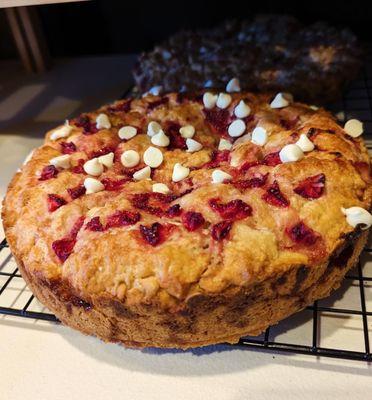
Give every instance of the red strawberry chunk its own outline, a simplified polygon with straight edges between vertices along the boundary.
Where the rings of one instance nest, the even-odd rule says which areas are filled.
[[[90,135],[98,132],[98,130],[96,126],[96,123],[90,121],[89,117],[86,115],[81,115],[75,120],[75,124],[78,128],[79,127],[83,128],[83,134],[88,135]]]
[[[252,114],[250,114],[250,115],[244,118],[243,119],[247,127],[253,122],[254,122],[255,118],[256,117]]]
[[[77,235],[84,223],[84,216],[80,216],[74,224],[71,230],[69,235],[63,238],[52,243],[52,248],[59,259],[63,262],[70,256],[76,243],[76,239]]]
[[[302,222],[302,221],[298,223],[291,227],[286,229],[286,234],[290,237],[292,241],[298,244],[302,244],[306,246],[310,246],[314,245],[316,241],[320,238],[320,235],[306,225]]]
[[[110,106],[108,107],[108,111],[111,112],[129,112],[131,108],[132,99],[128,99],[126,100],[121,102],[116,104],[117,105]]]
[[[94,231],[98,231],[100,232],[104,230],[104,228],[101,222],[100,223],[100,219],[97,215],[97,217],[93,217],[86,225],[86,230]]]
[[[185,228],[189,231],[194,231],[204,225],[205,221],[205,220],[202,214],[197,212],[187,211],[182,217],[182,222]]]
[[[235,187],[241,190],[243,190],[251,188],[256,188],[261,187],[265,185],[269,174],[264,174],[257,173],[255,176],[249,179],[243,180],[239,180],[232,183]]]
[[[279,155],[279,152],[272,152],[274,153],[270,153],[265,156],[262,161],[262,164],[270,166],[275,166],[282,163],[281,162]]]
[[[159,216],[162,216],[168,212],[164,207],[166,205],[175,200],[177,196],[170,194],[167,195],[159,193],[138,193],[133,196],[131,201],[133,206],[148,213]]]
[[[166,122],[165,123],[165,131],[168,136],[170,140],[170,143],[168,147],[170,149],[178,149],[185,150],[187,149],[186,140],[186,139],[181,136],[178,130],[182,127],[181,126],[178,122],[172,121],[168,121]]]
[[[240,172],[245,172],[249,170],[251,168],[259,165],[259,162],[257,161],[248,162],[250,161],[246,162],[245,162],[239,167]]]
[[[164,226],[157,222],[156,222],[149,226],[140,225],[140,232],[142,237],[146,242],[152,246],[156,246],[162,243],[165,239],[166,228]]]
[[[173,194],[165,194],[156,192],[152,192],[150,197],[151,197],[156,200],[163,204],[167,204],[172,202],[173,201],[177,198],[177,196]]]
[[[204,168],[211,169],[209,168],[214,168],[219,167],[221,163],[229,161],[230,154],[230,150],[225,150],[221,151],[213,151],[211,155],[211,160],[202,166]]]
[[[89,156],[90,159],[105,155],[112,152],[115,152],[116,148],[112,146],[105,146],[96,151],[91,152]]]
[[[240,220],[252,215],[252,207],[240,199],[233,200],[227,203],[221,203],[218,198],[214,198],[209,200],[209,205],[215,212],[219,213],[222,218],[232,220]]]
[[[312,128],[311,127],[307,133],[307,137],[308,135],[309,139],[315,139],[316,136],[320,133],[320,129]]]
[[[41,181],[50,180],[48,179],[54,178],[58,175],[58,171],[56,167],[53,165],[46,165],[41,172],[39,179]]]
[[[75,238],[76,238],[78,233],[82,227],[83,226],[85,217],[84,216],[80,216],[82,217],[79,217],[73,226],[70,232],[70,237]]]
[[[76,199],[80,197],[85,194],[86,190],[84,186],[83,185],[79,185],[73,188],[68,188],[67,191],[72,199]]]
[[[215,130],[219,133],[222,134],[226,134],[231,119],[229,111],[225,109],[221,109],[215,108],[214,109],[208,110],[209,109],[204,109],[205,118],[206,120],[211,126]]]
[[[148,205],[150,197],[150,194],[148,193],[136,193],[138,194],[134,194],[132,199],[131,201],[133,206],[140,209],[145,209]]]
[[[289,206],[289,202],[287,198],[281,192],[278,184],[275,180],[269,187],[266,192],[262,197],[263,200],[272,205],[278,207],[287,207]]]
[[[310,199],[316,199],[322,196],[324,192],[325,184],[325,174],[319,174],[314,176],[309,177],[300,182],[298,186],[294,190],[295,193],[305,198]]]
[[[66,238],[52,242],[52,248],[59,259],[63,262],[69,257],[72,252],[76,242],[76,240],[72,238]]]
[[[169,98],[167,97],[163,97],[158,100],[154,101],[150,103],[148,103],[148,110],[152,110],[162,105],[167,105],[169,102]]]
[[[67,204],[66,200],[62,197],[58,195],[54,194],[48,194],[48,211],[51,212],[55,211],[56,210],[62,206],[66,204]]]
[[[61,147],[61,152],[64,154],[71,154],[75,152],[76,152],[77,149],[75,144],[72,142],[62,142],[60,143]]]
[[[83,159],[79,159],[78,162],[78,164],[72,168],[72,172],[78,174],[86,174],[83,167],[85,163],[85,160]]]
[[[115,213],[107,217],[107,219],[105,229],[110,229],[108,228],[127,226],[136,224],[140,219],[140,214],[136,212],[124,211],[116,211]]]
[[[231,221],[222,221],[212,226],[212,229],[211,234],[213,239],[219,241],[220,241],[228,237],[230,231],[232,227],[233,222]]]
[[[149,204],[150,200],[150,193],[140,193],[134,195],[131,201],[133,206],[148,213],[158,216],[163,216],[163,209],[160,207],[153,206]]]
[[[182,210],[179,204],[175,204],[167,209],[166,214],[169,218],[173,218],[178,216],[181,215],[182,211]]]
[[[121,189],[123,184],[131,180],[127,178],[125,178],[117,180],[113,180],[109,178],[105,178],[101,180],[101,182],[104,186],[106,191],[116,191]]]

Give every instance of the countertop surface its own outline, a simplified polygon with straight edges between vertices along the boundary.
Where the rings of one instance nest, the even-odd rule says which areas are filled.
[[[369,399],[372,391],[372,366],[364,362],[265,352],[221,345],[186,352],[149,349],[143,351],[126,349],[118,345],[106,344],[92,337],[86,337],[58,324],[0,315],[0,399],[14,400],[21,399],[62,399],[66,400],[85,399],[173,399],[214,399],[287,399]],[[17,63],[0,64],[0,196],[4,195],[9,180],[28,153],[42,142],[44,132],[64,119],[119,97],[131,84],[128,71],[133,63],[133,57],[119,56],[58,61],[52,71],[42,76],[26,76]],[[352,350],[363,351],[361,318],[345,315],[341,319],[323,313],[320,335],[323,346],[337,346],[336,341]],[[281,323],[275,333],[276,337],[294,342],[311,342],[311,317],[302,313]],[[351,282],[341,288],[333,298],[324,302],[356,308],[360,307],[358,287]],[[4,302],[14,305],[29,293],[23,282],[7,289],[7,300],[0,296],[0,306]],[[13,261],[7,256],[0,256],[0,270],[14,267]],[[368,308],[372,312],[372,285],[365,287]],[[368,322],[371,334],[372,322],[371,316]],[[372,265],[367,267],[372,274]]]

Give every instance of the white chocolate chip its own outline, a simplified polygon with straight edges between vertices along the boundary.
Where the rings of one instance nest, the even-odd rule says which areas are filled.
[[[240,92],[241,88],[240,87],[240,83],[238,79],[236,78],[232,78],[228,83],[226,87],[226,91],[229,93],[236,92]]]
[[[114,153],[112,152],[109,153],[105,155],[101,155],[103,156],[98,157],[98,161],[103,165],[108,168],[112,167],[114,158]]]
[[[348,121],[347,121],[344,127],[345,132],[350,136],[354,138],[359,137],[363,132],[363,123],[360,121],[356,119],[352,119]]]
[[[224,93],[220,93],[218,96],[216,104],[217,107],[221,109],[226,109],[230,104],[232,100],[231,96],[228,94]]]
[[[98,115],[96,119],[96,128],[99,129],[109,129],[111,128],[111,124],[109,119],[107,115],[103,113],[102,113]]]
[[[308,107],[315,111],[319,110],[319,107],[315,105],[311,105]]]
[[[161,85],[158,85],[153,87],[147,92],[150,94],[157,96],[162,92],[163,88]]]
[[[104,185],[98,180],[94,178],[89,177],[84,180],[84,186],[86,190],[86,194],[90,194],[98,192],[104,190]]]
[[[237,137],[241,136],[244,132],[246,128],[246,126],[244,121],[240,119],[236,119],[238,120],[233,121],[228,128],[228,132],[229,136],[233,137]]]
[[[67,137],[70,135],[72,128],[72,127],[68,125],[64,125],[59,128],[55,129],[52,133],[51,132],[50,139],[54,141],[58,139]]]
[[[346,216],[346,220],[348,224],[355,228],[360,224],[362,229],[368,229],[372,224],[372,216],[368,211],[363,208],[355,206],[345,209],[346,208],[341,208],[342,213]]]
[[[121,162],[124,167],[131,168],[137,166],[140,161],[140,156],[138,152],[134,150],[126,150],[128,151],[124,151],[121,156]]]
[[[190,125],[188,125],[181,127],[179,130],[179,132],[183,138],[191,138],[193,137],[195,133],[195,129],[194,126]]]
[[[170,190],[166,184],[160,183],[156,183],[152,185],[152,191],[156,193],[168,194],[170,191]]]
[[[229,174],[221,170],[214,170],[212,173],[212,183],[223,183],[224,181],[228,181],[232,179],[232,176]]]
[[[163,161],[163,153],[159,149],[152,146],[151,146],[146,149],[146,150],[143,155],[143,157],[144,163],[150,167],[155,168],[159,166]]]
[[[223,138],[221,138],[218,146],[218,150],[220,151],[227,150],[231,150],[232,146],[232,143],[231,143],[227,140]]]
[[[174,182],[178,182],[184,179],[189,175],[190,171],[191,170],[187,167],[185,167],[179,163],[176,163],[174,166],[172,176],[172,181]]]
[[[233,152],[230,160],[230,166],[234,167],[234,168],[239,166],[241,162],[241,159],[238,154],[237,154]],[[234,145],[235,147],[235,142]]]
[[[265,128],[258,126],[254,128],[254,129],[252,132],[252,137],[251,139],[252,143],[253,143],[259,146],[263,146],[267,143],[268,139],[268,134]]]
[[[148,124],[147,131],[147,135],[151,137],[160,132],[162,129],[161,125],[157,122],[156,121],[152,121]]]
[[[204,84],[204,88],[214,87],[213,86],[213,81],[211,80],[207,80]]]
[[[70,167],[70,162],[71,156],[69,155],[63,155],[52,158],[49,162],[52,166],[53,165],[58,168],[67,169]]]
[[[303,152],[308,152],[313,151],[315,147],[312,141],[308,138],[306,134],[301,134],[299,139],[297,140],[296,145],[300,147]]]
[[[187,152],[193,153],[191,152],[196,152],[202,149],[202,144],[195,140],[190,138],[188,138],[187,140],[186,138]]]
[[[279,92],[272,101],[270,105],[270,107],[275,109],[278,108],[282,108],[287,107],[292,101],[293,103],[293,97],[289,93],[285,93]]]
[[[206,109],[212,109],[216,104],[218,96],[213,94],[209,92],[205,92],[203,96],[203,103]]]
[[[165,147],[169,145],[170,141],[169,137],[165,135],[165,134],[162,130],[158,133],[151,137],[151,140],[152,144],[153,144],[160,147]]]
[[[119,138],[128,140],[136,136],[137,132],[137,128],[132,126],[123,126],[123,127],[119,129],[118,134]]]
[[[344,111],[340,111],[335,114],[336,118],[340,121],[345,121],[345,113]]]
[[[304,155],[302,150],[298,145],[294,144],[288,144],[283,147],[279,153],[280,160],[284,163],[297,161],[303,158]]]
[[[138,180],[136,181],[143,180],[149,180],[151,176],[151,168],[148,166],[146,166],[133,174],[133,179]]]
[[[98,158],[94,158],[90,160],[89,160],[84,164],[83,168],[86,173],[93,176],[98,176],[102,174],[103,170],[103,165],[99,162]]]
[[[241,100],[234,110],[234,113],[237,118],[244,118],[248,116],[250,114],[251,110],[249,106],[242,100]]]

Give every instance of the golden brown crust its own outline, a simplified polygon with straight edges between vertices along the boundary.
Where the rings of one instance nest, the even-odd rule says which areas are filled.
[[[6,235],[22,274],[37,297],[65,323],[87,334],[93,334],[107,341],[117,341],[130,346],[191,347],[226,341],[236,341],[244,334],[259,334],[267,327],[329,293],[339,285],[346,271],[354,265],[366,239],[366,235],[348,225],[340,207],[359,206],[370,210],[369,158],[362,140],[350,138],[325,110],[315,111],[302,104],[295,103],[283,109],[271,109],[268,103],[269,97],[235,93],[228,111],[230,121],[235,106],[243,97],[251,107],[253,117],[246,119],[247,133],[258,124],[266,128],[270,135],[268,143],[263,148],[248,142],[234,145],[226,160],[215,153],[221,134],[221,115],[208,115],[199,99],[170,94],[161,98],[152,96],[130,102],[122,101],[89,114],[90,124],[101,111],[109,116],[112,127],[88,135],[83,133],[88,121],[72,120],[73,129],[68,139],[50,140],[50,132],[44,145],[35,151],[32,158],[13,179],[4,202],[3,218]],[[135,182],[128,177],[131,172],[121,166],[120,156],[124,150],[133,149],[142,154],[151,143],[145,131],[150,120],[159,121],[168,135],[179,125],[192,124],[197,129],[194,139],[203,144],[203,150],[190,154],[179,148],[183,143],[163,149],[164,163],[153,171],[152,180]],[[72,199],[66,190],[80,186],[86,176],[75,168],[59,171],[55,178],[39,181],[40,174],[51,158],[61,154],[61,142],[74,143],[77,149],[70,156],[74,167],[80,159],[87,160],[106,147],[115,152],[115,163],[97,179],[124,180],[117,190],[106,190]],[[266,160],[286,144],[295,142],[301,133],[306,133],[317,147],[299,162],[273,165]],[[176,196],[164,203],[144,207],[132,198],[136,194],[150,193],[153,182],[165,182]],[[296,193],[295,189],[307,178],[324,174],[325,186],[320,198],[310,199]],[[227,217],[211,207],[211,198],[224,205],[238,200],[249,205],[252,211],[243,218]],[[165,238],[158,246],[152,246],[143,239],[138,226],[150,226],[157,221],[168,228]],[[55,242],[69,236],[79,220],[84,224],[78,227],[72,251],[64,261],[58,258],[53,246]],[[109,226],[110,218],[118,209],[140,214],[140,221],[128,226]],[[289,204],[280,206],[265,201],[265,194],[275,181]],[[188,212],[202,213],[205,223],[193,232],[185,228],[184,215]],[[171,181],[173,166],[177,161],[191,168],[190,176],[179,184]],[[295,242],[288,229],[302,222],[310,232],[310,239]],[[120,141],[116,131],[123,125],[136,126],[142,133],[127,141]],[[219,168],[233,176],[233,183],[211,184],[211,172]],[[220,242],[212,235],[213,227],[222,222],[229,222],[231,230]],[[67,202],[52,212],[48,211],[48,194],[60,196]],[[258,187],[246,187],[240,182],[265,176],[265,183]],[[97,215],[104,229],[94,231],[87,229],[87,223]],[[164,209],[179,204],[183,214],[171,217]],[[155,107],[148,104],[159,102]]]

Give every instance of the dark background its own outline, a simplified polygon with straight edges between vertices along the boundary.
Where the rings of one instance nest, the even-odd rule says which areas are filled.
[[[372,2],[364,1],[321,1],[298,1],[294,3],[283,0],[269,1],[261,0],[253,2],[247,1],[179,1],[130,1],[97,0],[88,2],[39,6],[37,8],[51,54],[55,57],[138,52],[152,48],[154,44],[180,29],[191,29],[213,26],[227,18],[249,18],[258,13],[284,13],[294,15],[304,22],[309,23],[319,20],[325,20],[338,27],[349,27],[364,41],[372,41]],[[9,29],[4,10],[0,10],[0,59],[17,58],[17,53]]]

